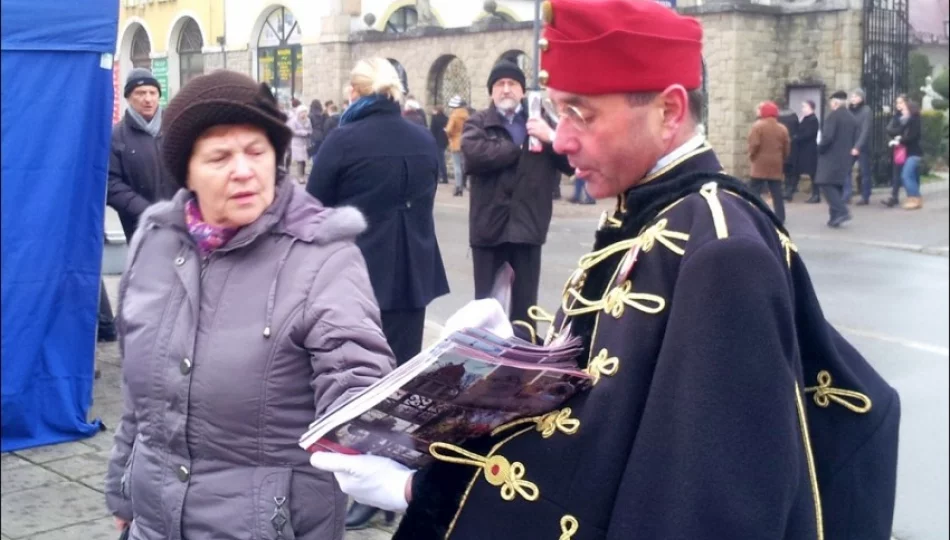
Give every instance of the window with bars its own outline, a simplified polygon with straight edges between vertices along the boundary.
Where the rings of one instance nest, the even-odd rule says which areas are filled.
[[[468,103],[471,103],[471,86],[466,67],[460,59],[454,56],[444,56],[437,61],[432,72],[431,81],[431,97],[435,105],[445,105],[453,96],[458,95]]]
[[[258,38],[258,80],[269,84],[278,100],[287,107],[292,99],[301,97],[303,88],[303,74],[302,48],[300,44],[302,32],[292,12],[282,7],[274,9],[267,17]]]
[[[390,33],[403,33],[412,28],[418,26],[418,11],[413,7],[407,5],[396,10],[387,21],[385,27],[385,32]]]
[[[200,30],[196,22],[192,19],[188,19],[185,23],[179,35],[177,50],[179,57],[180,86],[183,86],[196,77],[204,73],[202,49],[203,45],[203,41]]]
[[[134,68],[140,68],[151,69],[151,60],[150,56],[151,50],[150,42],[147,33],[144,28],[140,26],[135,32],[132,39],[130,58]]]

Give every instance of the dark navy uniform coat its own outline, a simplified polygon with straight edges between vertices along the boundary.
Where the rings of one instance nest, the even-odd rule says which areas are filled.
[[[721,168],[711,148],[703,146],[645,180],[620,198],[617,212],[600,226],[593,251],[580,259],[578,269],[565,286],[563,303],[547,339],[565,331],[584,337],[589,352],[580,364],[597,380],[592,389],[548,415],[503,426],[492,437],[468,442],[463,449],[438,451],[440,461],[418,472],[413,480],[413,501],[394,539],[704,540],[863,539],[888,538],[893,511],[898,403],[896,395],[824,320],[796,248],[769,211],[732,178],[717,175]],[[854,489],[869,469],[865,492]]]

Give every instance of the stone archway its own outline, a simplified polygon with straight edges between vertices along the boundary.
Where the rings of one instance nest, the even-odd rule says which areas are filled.
[[[198,21],[192,16],[182,14],[174,23],[170,30],[167,48],[169,93],[173,95],[191,79],[204,73],[204,61],[202,50],[207,43],[203,32]]]
[[[430,68],[427,85],[429,105],[445,105],[453,96],[458,95],[468,103],[471,104],[471,81],[468,70],[462,60],[456,56],[448,54],[439,57]]]

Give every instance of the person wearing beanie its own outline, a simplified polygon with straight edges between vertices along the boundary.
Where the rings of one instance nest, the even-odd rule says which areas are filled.
[[[860,198],[856,204],[861,207],[869,204],[872,188],[871,153],[871,130],[873,126],[873,116],[869,106],[865,102],[865,93],[863,89],[857,88],[850,93],[849,108],[850,112],[854,115],[857,125],[858,132],[854,148],[852,149],[853,163],[858,165],[860,182]],[[845,184],[844,197],[845,201],[849,201],[852,194],[852,182],[849,171]]]
[[[837,228],[851,219],[844,196],[846,184],[850,183],[858,134],[858,125],[854,115],[849,112],[846,106],[849,95],[843,91],[837,91],[832,94],[829,102],[830,112],[825,119],[818,145],[818,161],[814,184],[819,187],[829,207],[828,227]]]
[[[470,117],[470,113],[466,106],[466,101],[456,94],[448,101],[448,106],[451,110],[445,130],[448,141],[448,149],[453,165],[453,176],[455,184],[453,196],[458,197],[463,196],[466,182],[461,144],[464,127]]]
[[[767,101],[760,104],[758,108],[758,118],[751,128],[748,138],[748,153],[751,166],[749,188],[755,195],[761,195],[762,190],[767,188],[771,196],[773,211],[780,222],[784,223],[785,219],[783,182],[784,178],[784,165],[790,152],[790,141],[788,130],[778,122],[779,108],[774,102]]]
[[[127,243],[131,241],[131,236],[137,225],[139,217],[148,206],[157,201],[171,198],[176,188],[161,160],[162,138],[160,132],[164,115],[159,103],[162,90],[159,83],[148,69],[136,68],[128,74],[123,93],[128,105],[122,120],[113,127],[108,181],[107,204],[116,211],[120,219]]]
[[[510,318],[518,323],[518,332],[528,339],[535,338],[536,326],[528,315],[529,309],[537,303],[542,253],[553,213],[553,192],[563,174],[571,176],[574,171],[565,157],[553,151],[554,129],[542,118],[529,118],[525,99],[525,75],[518,66],[507,60],[500,60],[491,70],[488,81],[491,103],[488,108],[477,112],[464,124],[461,148],[466,173],[471,176],[470,195],[469,236],[474,272],[474,295],[476,300],[490,297],[496,274],[505,263],[511,265],[515,275],[511,293]],[[541,152],[530,151],[528,138],[535,136],[542,144]]]
[[[123,412],[117,424],[104,487],[106,504],[118,527],[134,540],[164,540],[170,538],[293,538],[311,540],[343,540],[346,499],[329,474],[314,470],[297,444],[300,434],[318,417],[391,371],[394,361],[380,327],[379,312],[363,258],[354,240],[366,229],[366,219],[355,208],[328,209],[292,181],[277,165],[292,136],[270,90],[244,75],[224,70],[191,79],[170,102],[163,120],[163,157],[180,188],[171,200],[155,203],[144,212],[129,248],[129,265],[121,279],[119,328],[122,339]]]
[[[531,314],[549,323],[545,344],[577,343],[581,352],[563,363],[591,377],[568,401],[537,414],[483,422],[480,438],[428,447],[431,461],[406,478],[405,467],[378,455],[314,454],[312,465],[333,472],[342,489],[356,500],[377,500],[405,513],[392,540],[558,539],[563,540],[721,540],[889,539],[894,511],[900,406],[897,394],[824,318],[806,267],[786,229],[741,180],[727,175],[699,127],[703,117],[702,24],[653,0],[550,0],[544,3],[540,68],[550,101],[544,107],[559,118],[553,148],[568,157],[593,197],[617,201],[592,232],[593,246],[546,296],[557,298],[554,316],[536,308]],[[482,139],[468,125],[462,143],[494,144],[496,161],[525,159],[506,145]],[[508,390],[509,395],[530,400],[540,376]],[[504,189],[515,192],[528,182],[527,173],[507,179]],[[498,320],[471,310],[471,324],[488,326]],[[484,162],[469,162],[478,183]],[[531,190],[549,197],[549,183]],[[503,123],[490,134],[498,140],[505,132]]]

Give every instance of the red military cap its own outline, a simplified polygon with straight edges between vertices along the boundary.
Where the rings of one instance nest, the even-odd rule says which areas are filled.
[[[673,84],[680,84],[690,91],[701,86],[702,64],[702,27],[696,19],[683,16],[653,0],[547,0],[542,6],[542,17],[545,25],[541,42],[541,83],[554,89],[571,93],[592,95],[616,93],[661,91]]]

